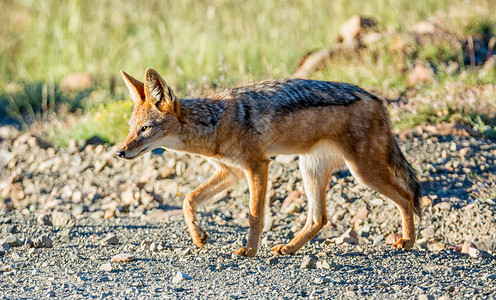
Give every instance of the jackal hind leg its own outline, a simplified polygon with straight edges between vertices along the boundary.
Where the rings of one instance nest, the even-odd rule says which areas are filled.
[[[187,195],[184,200],[183,205],[183,211],[186,224],[194,244],[201,248],[206,244],[208,236],[206,232],[197,223],[196,212],[196,208],[205,201],[222,192],[240,179],[243,175],[242,171],[225,165],[220,165],[220,166],[216,173],[205,183]]]
[[[367,159],[347,159],[346,164],[354,176],[363,184],[375,190],[381,194],[392,200],[401,213],[402,219],[402,230],[403,228],[402,238],[396,241],[393,245],[394,248],[403,248],[407,250],[411,249],[415,242],[415,235],[414,212],[413,199],[406,189],[404,188],[395,180],[393,172],[386,159],[381,160],[379,157],[372,155],[366,155]]]
[[[319,232],[322,227],[327,223],[326,202],[325,198],[326,194],[326,187],[333,169],[342,164],[342,160],[338,153],[332,151],[332,149],[327,148],[323,149],[318,149],[308,154],[300,156],[299,164],[302,175],[305,190],[308,201],[308,209],[306,222],[299,234],[295,237],[286,245],[282,244],[274,246],[272,249],[274,255],[292,254],[296,252]]]

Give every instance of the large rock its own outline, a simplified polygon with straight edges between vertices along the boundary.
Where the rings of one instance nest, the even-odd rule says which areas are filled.
[[[417,64],[410,72],[407,77],[407,84],[413,86],[417,85],[421,83],[429,82],[433,80],[433,77],[432,70],[429,68],[420,64]]]
[[[17,138],[21,133],[21,132],[14,127],[12,126],[1,126],[0,129],[0,138],[6,140],[13,140]]]
[[[75,221],[69,213],[65,212],[55,211],[50,214],[48,213],[43,213],[39,215],[38,214],[37,220],[38,224],[43,225],[58,227],[74,227],[75,225]]]
[[[74,227],[75,225],[75,221],[69,213],[56,211],[52,213],[51,218],[52,225],[55,227]]]
[[[464,137],[471,136],[480,136],[480,133],[468,126],[460,124],[444,123],[439,123],[441,124],[429,125],[425,126],[424,130],[427,132],[438,135],[453,135],[466,136]]]
[[[22,245],[22,242],[19,240],[13,235],[9,235],[9,236],[5,238],[4,242],[8,244],[9,244],[10,247],[17,247]]]
[[[346,46],[350,47],[354,46],[357,37],[365,28],[374,26],[377,23],[373,19],[367,18],[362,17],[358,15],[354,15],[344,23],[341,26],[339,31],[338,42]]]
[[[490,58],[485,61],[482,67],[479,72],[478,76],[480,77],[484,77],[488,75],[492,70],[496,69],[496,55],[492,55]]]
[[[315,72],[323,69],[329,64],[331,55],[331,50],[326,48],[310,52],[301,58],[296,70],[292,76],[292,77],[297,78],[307,78],[311,76]],[[276,162],[280,162],[278,159],[289,157],[292,157],[291,161],[287,162],[281,162],[282,163],[288,163],[294,160],[294,156],[286,155],[278,155],[276,158]]]
[[[412,32],[419,35],[432,35],[436,33],[436,26],[432,23],[428,21],[421,21],[412,27]]]
[[[86,73],[74,73],[66,76],[62,79],[59,85],[59,88],[63,91],[68,93],[73,91],[77,91],[89,89],[90,88],[92,83],[92,79],[90,75]]]

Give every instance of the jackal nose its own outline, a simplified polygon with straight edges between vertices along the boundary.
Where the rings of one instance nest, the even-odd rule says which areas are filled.
[[[117,156],[122,158],[125,157],[125,151],[118,150],[116,153]]]

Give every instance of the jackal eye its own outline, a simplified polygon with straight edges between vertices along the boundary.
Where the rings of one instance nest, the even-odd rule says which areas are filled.
[[[151,130],[151,126],[142,126],[140,130],[141,132],[145,132],[149,130],[150,128]]]

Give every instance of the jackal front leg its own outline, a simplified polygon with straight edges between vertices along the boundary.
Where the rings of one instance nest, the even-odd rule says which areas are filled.
[[[263,161],[258,163],[246,170],[246,175],[248,180],[250,193],[250,213],[249,220],[250,228],[247,245],[235,251],[238,255],[254,257],[258,250],[259,241],[263,228],[265,201],[269,161]]]
[[[205,231],[197,224],[196,211],[197,207],[206,200],[220,193],[236,182],[241,178],[243,173],[239,170],[223,165],[221,165],[217,172],[205,183],[186,196],[183,203],[183,210],[185,221],[194,244],[201,248],[206,244],[208,236]]]

